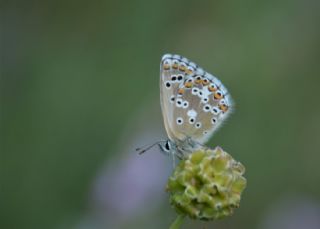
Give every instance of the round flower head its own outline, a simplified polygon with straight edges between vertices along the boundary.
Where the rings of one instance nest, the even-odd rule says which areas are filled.
[[[241,163],[234,160],[229,154],[225,152],[218,146],[216,149],[202,148],[193,152],[180,162],[169,179],[167,185],[167,191],[171,194],[170,198],[171,204],[179,214],[188,216],[193,219],[210,220],[222,218],[231,215],[235,208],[239,207],[240,200],[242,192],[246,186],[246,180],[243,176],[245,169]]]

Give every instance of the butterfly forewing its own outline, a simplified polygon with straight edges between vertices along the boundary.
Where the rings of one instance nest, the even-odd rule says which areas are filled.
[[[206,142],[223,121],[229,114],[232,108],[231,98],[226,89],[217,78],[206,72],[188,59],[178,55],[165,54],[162,58],[160,68],[160,85],[161,103],[165,126],[169,138],[174,141],[180,140],[183,141],[188,138],[200,143]]]

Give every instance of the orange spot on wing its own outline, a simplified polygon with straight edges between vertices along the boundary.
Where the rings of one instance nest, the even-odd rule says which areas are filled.
[[[229,108],[227,105],[223,104],[219,104],[219,108],[222,112],[226,112]]]
[[[185,72],[186,70],[186,66],[184,65],[180,65],[179,68],[180,71]]]
[[[207,79],[203,79],[202,82],[203,85],[205,86],[209,84],[209,80]]]
[[[164,70],[169,70],[170,69],[170,65],[168,64],[164,64],[163,67]]]
[[[186,68],[186,73],[190,75],[191,74],[193,73],[193,70],[188,68],[187,70]]]
[[[216,91],[217,89],[211,85],[209,85],[208,88],[209,91],[212,92]]]
[[[178,69],[178,65],[179,66],[177,62],[174,62],[172,65],[173,70],[174,69]]]
[[[201,84],[202,82],[202,78],[197,76],[195,82],[197,84]]]
[[[182,93],[183,95],[185,91],[184,88],[179,88],[178,90],[178,94],[182,95]]]
[[[191,88],[193,85],[193,83],[191,82],[185,82],[184,86],[187,88]]]
[[[214,99],[219,100],[223,97],[222,93],[220,92],[215,92],[214,95]]]

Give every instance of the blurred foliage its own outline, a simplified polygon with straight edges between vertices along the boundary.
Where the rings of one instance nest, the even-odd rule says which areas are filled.
[[[77,218],[87,211],[90,186],[98,170],[109,158],[130,118],[140,109],[149,109],[146,102],[159,103],[159,58],[166,52],[181,54],[191,59],[213,74],[217,75],[230,91],[236,103],[235,112],[220,131],[211,139],[210,146],[220,145],[246,166],[248,185],[245,191],[240,208],[232,218],[217,222],[221,228],[256,228],[270,203],[292,194],[310,196],[320,202],[320,184],[319,161],[320,107],[316,93],[320,84],[319,67],[320,29],[319,0],[268,1],[190,1],[149,0],[126,1],[11,1],[0,4],[1,32],[1,150],[1,228],[56,228]],[[167,207],[159,211],[164,215],[148,216],[156,223],[168,222]]]

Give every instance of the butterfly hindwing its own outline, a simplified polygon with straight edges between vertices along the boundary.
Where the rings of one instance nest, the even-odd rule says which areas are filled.
[[[174,141],[179,140],[183,141],[188,138],[200,143],[206,142],[213,133],[220,126],[223,121],[230,113],[232,106],[231,98],[226,89],[217,78],[206,72],[195,64],[182,56],[166,54],[162,57],[160,68],[160,85],[161,103],[165,126],[169,139]]]

